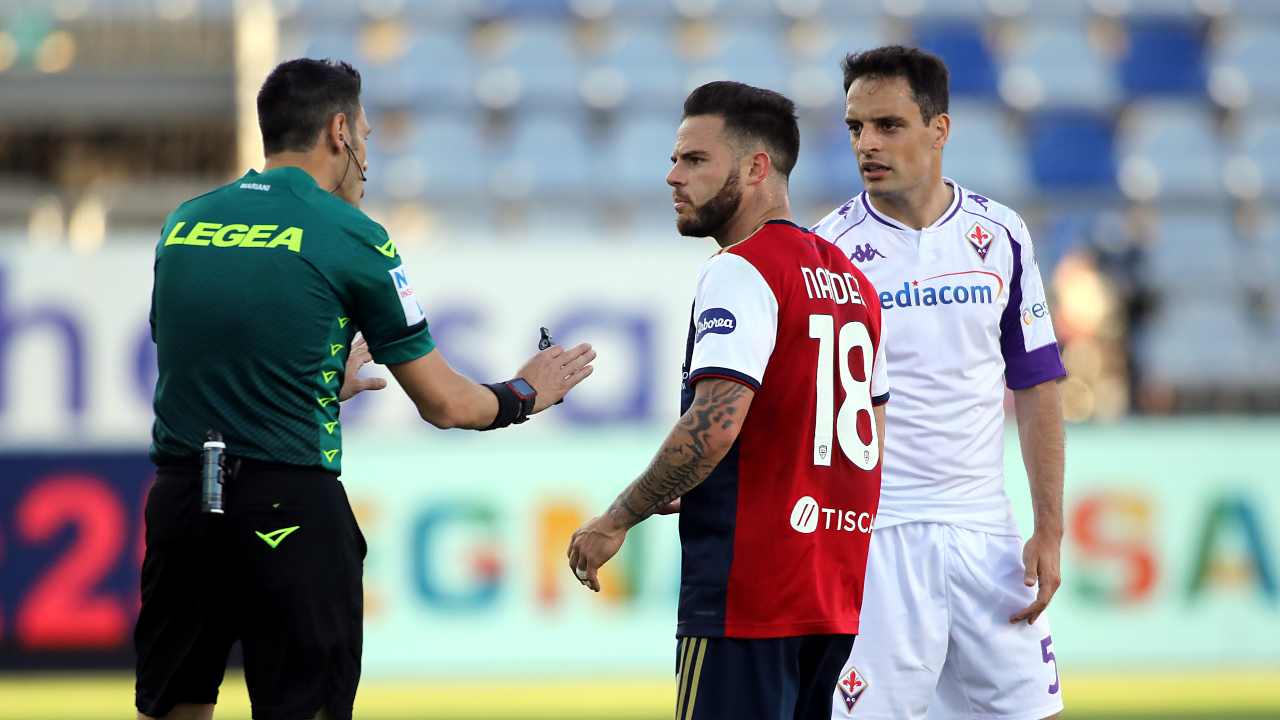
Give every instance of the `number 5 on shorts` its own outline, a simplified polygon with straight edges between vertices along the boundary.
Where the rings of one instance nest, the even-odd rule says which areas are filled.
[[[1048,688],[1048,694],[1057,694],[1060,689],[1060,678],[1055,656],[1051,649],[1052,645],[1052,636],[1047,636],[1041,641],[1043,662],[1046,664],[1052,662],[1055,670],[1055,681]]]

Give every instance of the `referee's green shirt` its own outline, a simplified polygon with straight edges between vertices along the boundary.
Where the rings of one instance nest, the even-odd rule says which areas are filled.
[[[367,341],[375,361],[384,364],[407,362],[432,352],[434,344],[396,248],[384,229],[358,209],[319,187],[308,173],[292,166],[260,173],[253,170],[238,180],[184,203],[167,218],[157,249],[151,310],[152,336],[157,345],[159,376],[155,392],[152,455],[157,460],[198,455],[208,429],[222,432],[230,453],[249,458],[340,471],[342,451],[338,395],[352,338],[358,329]]]

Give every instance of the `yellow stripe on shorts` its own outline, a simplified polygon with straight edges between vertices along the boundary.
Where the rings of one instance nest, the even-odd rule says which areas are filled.
[[[679,656],[679,662],[677,678],[677,686],[678,690],[675,714],[676,720],[681,720],[681,714],[687,691],[687,682],[689,678],[690,660],[690,655],[695,642],[693,638],[681,638],[678,652]]]
[[[702,638],[698,648],[694,668],[689,700],[689,704],[686,716],[686,720],[691,720],[694,716],[694,711],[696,704],[700,677],[708,642],[708,638]]]
[[[676,720],[692,720],[698,691],[700,676],[708,642],[708,638],[687,638],[684,642],[684,649],[681,655],[681,671],[678,679],[679,689],[675,716]],[[688,701],[686,707],[686,696]]]

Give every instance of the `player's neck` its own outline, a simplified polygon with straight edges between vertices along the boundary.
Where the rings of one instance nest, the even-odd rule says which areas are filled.
[[[954,188],[939,176],[936,181],[920,188],[901,193],[896,193],[870,197],[877,211],[915,230],[920,230],[937,222],[952,204],[954,197]]]
[[[717,233],[713,236],[721,248],[726,248],[736,244],[755,234],[765,223],[774,220],[786,220],[791,221],[792,217],[787,196],[783,195],[780,201],[770,203],[767,207],[755,209],[740,208],[738,213],[724,226],[722,232]]]

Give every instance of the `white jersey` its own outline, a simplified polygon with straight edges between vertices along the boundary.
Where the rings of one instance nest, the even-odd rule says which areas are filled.
[[[888,405],[882,491],[877,528],[915,521],[947,523],[991,533],[1018,534],[1003,483],[1004,388],[1025,389],[1065,375],[1029,233],[1022,219],[1012,210],[947,180],[954,190],[952,204],[936,223],[917,232],[875,210],[865,191],[825,217],[812,231],[835,243],[871,281],[879,294],[886,331],[887,362],[894,377],[894,401]]]

